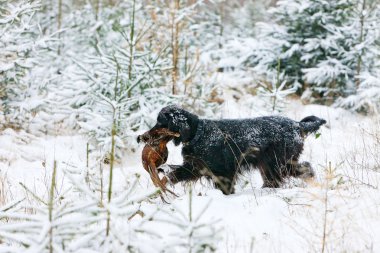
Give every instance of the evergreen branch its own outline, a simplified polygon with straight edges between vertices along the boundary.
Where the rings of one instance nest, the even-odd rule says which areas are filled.
[[[37,200],[47,206],[48,204],[34,193],[27,187],[21,182],[18,183],[29,193]]]

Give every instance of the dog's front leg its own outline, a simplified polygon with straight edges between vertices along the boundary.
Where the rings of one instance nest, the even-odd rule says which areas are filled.
[[[286,165],[287,171],[287,173],[291,176],[298,177],[304,179],[313,178],[315,177],[315,173],[310,163],[305,161],[303,162],[299,163],[296,161],[292,161],[294,162],[290,162]]]
[[[184,181],[189,181],[198,179],[201,175],[198,169],[191,164],[189,163],[185,163],[182,165],[166,165],[164,166],[169,166],[170,170],[167,174],[163,179],[162,182],[167,183],[164,181],[168,181],[173,184]]]

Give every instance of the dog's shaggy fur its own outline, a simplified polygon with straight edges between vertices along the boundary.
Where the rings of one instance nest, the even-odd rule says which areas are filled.
[[[176,145],[183,143],[182,153],[184,161],[182,165],[168,165],[171,169],[167,176],[172,183],[194,180],[204,176],[212,180],[216,188],[220,189],[225,194],[232,193],[237,175],[244,170],[252,166],[259,169],[264,182],[263,187],[279,187],[285,177],[292,176],[306,178],[315,176],[309,162],[297,163],[303,149],[304,139],[309,133],[317,131],[326,121],[314,116],[309,116],[298,122],[285,117],[271,116],[237,120],[213,120],[201,119],[197,116],[183,109],[173,106],[169,106],[162,109],[158,116],[156,125],[151,129],[166,128],[173,132],[181,134],[173,140]]]

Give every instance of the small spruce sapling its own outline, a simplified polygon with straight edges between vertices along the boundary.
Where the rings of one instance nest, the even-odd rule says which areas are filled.
[[[267,83],[259,83],[258,94],[259,96],[270,99],[269,103],[268,103],[272,112],[281,111],[285,108],[285,99],[287,96],[296,92],[296,87],[286,88],[287,81],[285,77],[284,78],[284,73],[280,71],[281,62],[282,61],[278,60],[277,71],[276,75],[269,84]]]
[[[170,234],[168,238],[165,241],[165,248],[167,249],[174,250],[174,252],[187,252],[191,253],[210,252],[217,252],[218,248],[218,241],[220,240],[222,228],[219,224],[220,220],[214,219],[207,221],[204,220],[204,215],[211,203],[211,200],[196,213],[194,211],[194,196],[190,187],[188,194],[188,203],[187,210],[180,208],[174,204],[172,205],[174,209],[172,210],[161,210],[166,214],[161,218],[154,218],[154,220],[173,225],[176,229],[174,233]]]

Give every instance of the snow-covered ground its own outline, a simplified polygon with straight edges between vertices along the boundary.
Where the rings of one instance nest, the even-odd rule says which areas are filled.
[[[143,202],[140,209],[145,215],[154,214],[158,208],[167,212],[174,212],[175,208],[186,212],[189,201],[187,191],[191,186],[193,190],[193,213],[198,214],[209,202],[209,206],[201,216],[199,221],[219,220],[216,227],[223,228],[216,252],[380,252],[380,160],[378,156],[380,149],[380,140],[379,119],[355,114],[344,110],[318,105],[303,105],[298,101],[291,101],[284,114],[293,119],[300,120],[307,115],[314,115],[326,119],[328,123],[322,128],[320,137],[308,136],[301,160],[311,161],[317,175],[314,181],[305,183],[297,180],[292,180],[279,189],[261,189],[261,179],[256,170],[241,177],[236,188],[236,194],[225,196],[202,181],[192,186],[175,185],[174,190],[180,197],[168,197],[170,204],[165,204],[158,198]],[[31,197],[19,183],[23,184],[37,195],[47,199],[53,162],[57,161],[58,175],[57,186],[62,192],[70,187],[68,180],[62,173],[63,168],[86,168],[86,138],[79,136],[53,136],[35,137],[24,132],[5,129],[0,135],[0,207],[26,196]],[[136,173],[142,174],[136,190],[142,193],[154,189],[147,174],[142,168],[140,155],[141,149],[135,153],[131,153],[119,160],[115,170],[115,187],[122,187],[125,182]],[[240,103],[236,103],[232,100],[224,105],[223,118],[238,118],[257,116],[255,112]],[[165,243],[169,244],[173,234],[178,232],[173,224],[156,221],[154,217],[148,228],[159,233]],[[181,163],[180,148],[169,144],[169,163]],[[141,221],[141,217],[137,215],[131,219],[131,223]],[[107,179],[108,165],[104,165],[105,173]]]

